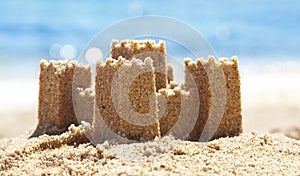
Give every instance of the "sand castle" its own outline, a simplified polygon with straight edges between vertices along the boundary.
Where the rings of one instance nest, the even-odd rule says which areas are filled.
[[[91,72],[90,67],[80,65],[75,61],[52,61],[48,62],[43,59],[40,63],[39,89],[38,112],[38,125],[35,131],[32,136],[38,136],[42,134],[48,134],[52,135],[56,134],[60,134],[66,131],[71,124],[79,125],[76,116],[74,109],[73,100],[77,98],[72,96],[75,87],[82,88],[86,88],[91,87]],[[74,81],[74,74],[79,75]]]
[[[91,124],[91,135],[97,142],[102,142],[111,138],[120,138],[141,141],[151,140],[157,137],[171,134],[177,138],[195,141],[215,139],[221,137],[239,135],[242,131],[240,84],[237,58],[222,59],[217,63],[212,56],[207,61],[199,60],[184,59],[185,75],[183,85],[178,85],[174,82],[173,67],[166,64],[166,50],[164,41],[157,42],[149,40],[134,41],[127,40],[123,41],[113,41],[111,45],[111,58],[107,58],[105,62],[99,60],[96,65],[95,88],[92,87],[91,68],[80,64],[74,61],[40,61],[40,79],[39,106],[38,116],[39,122],[33,136],[38,136],[42,134],[59,134],[67,130],[70,124],[79,125],[83,120]]]

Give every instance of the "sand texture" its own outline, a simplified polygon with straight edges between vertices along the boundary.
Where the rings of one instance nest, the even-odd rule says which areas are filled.
[[[230,175],[300,175],[300,141],[277,134],[260,134],[252,132],[231,138],[223,138],[206,143],[190,142],[180,140],[176,140],[170,136],[158,138],[151,142],[116,145],[111,145],[106,142],[95,147],[87,143],[82,130],[78,127],[71,126],[66,133],[56,136],[50,136],[44,135],[37,138],[27,139],[23,137],[7,139],[1,139],[0,144],[0,175],[45,175],[49,174],[70,175],[91,175],[95,174],[106,175],[168,175],[172,174],[189,175],[209,175],[213,174]]]
[[[143,61],[137,59],[127,60],[121,57],[117,60],[108,58],[105,63],[99,62],[97,64],[97,69],[95,91],[95,102],[98,110],[101,117],[95,117],[98,118],[102,118],[106,125],[117,134],[130,140],[136,140],[140,141],[151,140],[158,136],[160,136],[159,127],[157,116],[156,97],[154,96],[156,91],[155,86],[154,72],[151,59],[147,58]],[[154,97],[154,101],[151,101],[151,97]]]
[[[162,88],[166,88],[167,84],[166,55],[166,48],[165,43],[164,41],[160,41],[156,43],[154,40],[125,40],[121,41],[113,40],[111,44],[111,57],[115,59],[117,59],[121,56],[127,59],[128,60],[130,60],[134,58],[138,59],[145,60],[145,58],[150,57],[153,61],[153,65],[155,69],[155,81],[156,85],[155,86],[157,90],[161,89]]]

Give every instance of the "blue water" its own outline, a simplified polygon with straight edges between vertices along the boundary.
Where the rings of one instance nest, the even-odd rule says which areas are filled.
[[[205,37],[219,55],[229,57],[233,55],[237,55],[241,58],[254,60],[260,58],[272,59],[273,57],[285,59],[295,59],[300,58],[300,1],[290,1],[282,0],[274,1],[270,0],[262,1],[258,0],[246,1],[231,0],[227,1],[208,0],[152,1],[133,0],[131,1],[98,1],[94,0],[88,1],[79,1],[67,0],[63,1],[55,0],[50,1],[42,0],[38,1],[34,0],[2,0],[0,3],[0,64],[9,64],[21,61],[22,62],[36,62],[42,58],[50,59],[49,48],[54,44],[59,44],[63,45],[70,44],[74,45],[78,51],[78,55],[91,38],[98,32],[124,19],[136,16],[149,15],[160,15],[177,19],[182,21],[192,26]]]

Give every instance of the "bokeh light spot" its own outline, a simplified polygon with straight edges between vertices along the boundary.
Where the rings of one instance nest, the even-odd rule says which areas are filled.
[[[222,40],[225,41],[223,40],[228,40],[231,34],[230,29],[226,26],[221,26],[217,27],[215,31],[215,35],[218,40]]]
[[[76,52],[77,54],[76,48],[72,45],[64,45],[60,50],[60,54],[61,58],[68,60],[74,59],[76,56]]]
[[[103,58],[103,54],[101,50],[101,49],[94,47],[89,49],[88,49],[85,54],[85,57],[87,61],[91,64],[96,64],[97,60],[98,60]]]
[[[60,51],[62,47],[62,45],[58,44],[54,44],[50,47],[49,51],[50,57],[53,59],[59,59],[60,57]]]
[[[132,2],[128,4],[128,12],[130,16],[142,16],[144,12],[144,9],[142,4],[138,2]]]

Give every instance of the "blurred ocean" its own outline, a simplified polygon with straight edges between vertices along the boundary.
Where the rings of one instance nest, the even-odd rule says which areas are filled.
[[[35,65],[33,72],[37,74],[38,70],[37,63],[41,58],[50,59],[51,57],[49,53],[50,48],[58,44],[62,46],[69,44],[73,45],[77,50],[77,57],[93,36],[111,25],[127,18],[146,15],[159,15],[174,18],[184,22],[193,27],[205,37],[215,50],[219,56],[230,57],[234,55],[238,55],[241,63],[247,63],[256,62],[262,60],[300,60],[300,9],[300,1],[294,0],[287,1],[281,0],[274,1],[270,0],[263,1],[257,0],[250,0],[241,2],[236,0],[222,1],[213,0],[209,1],[201,0],[182,0],[174,1],[170,0],[162,1],[155,0],[151,1],[136,0],[126,1],[102,1],[92,0],[86,1],[80,0],[76,1],[72,0],[42,0],[38,1],[32,0],[2,0],[0,3],[0,66],[2,71],[0,71],[0,77],[3,76],[3,69],[9,70],[13,65],[21,68],[25,65]]]

